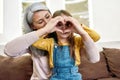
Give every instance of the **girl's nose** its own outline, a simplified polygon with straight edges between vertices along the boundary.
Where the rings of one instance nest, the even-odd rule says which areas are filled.
[[[66,28],[65,24],[63,27],[62,25],[62,29],[65,30]]]

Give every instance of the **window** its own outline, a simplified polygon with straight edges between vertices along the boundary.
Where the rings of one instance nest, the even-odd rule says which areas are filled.
[[[88,11],[88,0],[66,0],[65,5],[66,6],[66,10],[70,12],[73,16],[74,17],[81,23],[85,24],[85,25],[89,26],[89,18],[88,14],[89,16]]]

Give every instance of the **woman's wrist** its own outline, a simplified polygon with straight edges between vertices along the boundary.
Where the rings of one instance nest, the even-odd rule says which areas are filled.
[[[43,28],[36,31],[37,36],[41,37],[42,36],[48,33],[47,30],[48,29]]]

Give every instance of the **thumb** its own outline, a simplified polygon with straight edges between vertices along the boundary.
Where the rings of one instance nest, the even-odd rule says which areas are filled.
[[[62,33],[63,33],[63,30],[62,30],[58,28],[57,27],[55,31]]]

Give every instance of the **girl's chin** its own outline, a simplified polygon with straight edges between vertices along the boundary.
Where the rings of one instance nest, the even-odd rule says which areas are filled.
[[[62,33],[64,34],[60,33],[62,34],[58,34],[59,37],[65,39],[66,39],[72,34],[68,33]]]
[[[60,37],[64,39],[66,39],[70,36],[66,35],[61,35]]]

